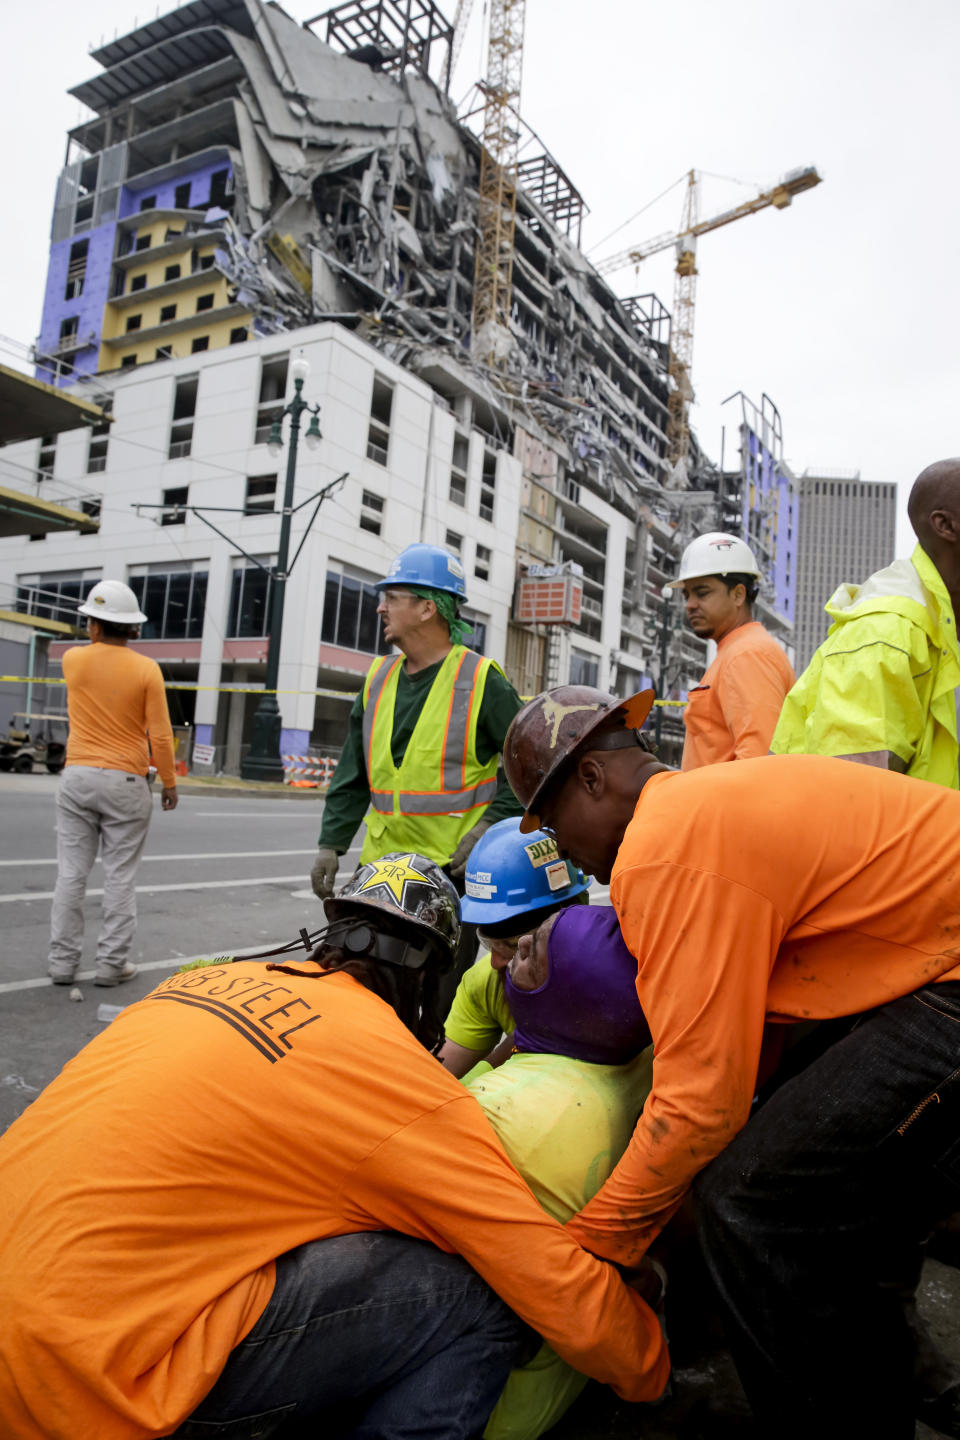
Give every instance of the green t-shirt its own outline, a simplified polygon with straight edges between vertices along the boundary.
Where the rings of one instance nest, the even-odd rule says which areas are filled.
[[[514,1027],[514,1020],[506,1001],[501,973],[492,967],[490,955],[486,953],[479,957],[467,970],[460,981],[444,1026],[446,1038],[456,1044],[485,1055],[496,1046],[502,1035],[511,1032]]]
[[[467,1086],[483,1108],[507,1154],[544,1209],[562,1224],[582,1209],[608,1178],[627,1146],[652,1083],[653,1046],[621,1066],[600,1065],[556,1055],[516,1053],[497,1069],[477,1066]],[[512,1371],[484,1432],[484,1440],[535,1440],[558,1421],[585,1385],[587,1377],[574,1370],[545,1343],[531,1362]]]

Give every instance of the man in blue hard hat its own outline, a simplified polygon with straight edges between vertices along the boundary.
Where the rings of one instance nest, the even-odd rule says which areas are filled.
[[[461,643],[471,627],[458,614],[466,595],[463,566],[457,557],[440,547],[416,543],[401,551],[384,580],[377,582],[384,635],[401,654],[375,657],[350,714],[344,747],[325,802],[318,854],[310,877],[315,894],[322,899],[333,893],[339,858],[349,848],[369,806],[361,862],[373,861],[392,851],[417,851],[444,867],[460,887],[472,846],[493,822],[520,811],[509,785],[498,771],[504,736],[522,701],[498,664]]]

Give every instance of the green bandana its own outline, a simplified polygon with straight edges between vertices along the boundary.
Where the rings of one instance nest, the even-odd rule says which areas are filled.
[[[464,637],[471,634],[473,627],[471,623],[460,618],[458,614],[458,600],[450,593],[429,588],[410,586],[410,592],[419,598],[432,601],[435,605],[438,613],[448,627],[452,644],[462,644]]]

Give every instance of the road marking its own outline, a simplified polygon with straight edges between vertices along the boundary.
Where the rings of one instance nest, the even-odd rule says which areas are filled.
[[[214,888],[237,888],[271,884],[286,884],[302,881],[304,875],[300,872],[294,875],[261,877],[243,877],[224,880],[208,881],[188,881],[135,887],[135,893],[139,895],[159,892],[204,890]],[[13,902],[52,899],[55,893],[51,891],[22,892],[17,894],[0,896],[0,904]],[[104,892],[102,888],[90,888],[85,891],[87,897],[102,896]]]
[[[263,849],[255,851],[239,852],[205,852],[163,855],[158,854],[141,856],[141,862],[158,862],[212,860],[243,858],[265,858]],[[40,859],[22,859],[0,860],[0,867],[28,866],[48,864],[57,864],[56,856]],[[269,854],[270,858],[310,855],[314,853],[314,848],[281,850],[270,849]],[[95,863],[100,864],[102,859],[98,856]]]
[[[289,819],[294,812],[301,811],[303,807],[301,803],[291,803],[290,808],[283,812],[265,812],[261,811],[249,812],[238,812],[227,810],[220,810],[213,812],[191,812],[191,815],[199,818],[246,819],[279,818]],[[316,823],[317,816],[316,813],[313,817],[313,822]]]
[[[169,969],[176,969],[200,959],[207,959],[221,952],[210,951],[191,957],[180,957],[151,961],[136,961],[140,973]],[[52,980],[45,976],[18,981],[7,982],[0,984],[0,994],[39,988],[52,987]],[[274,949],[285,941],[267,941],[256,946],[224,952],[241,959],[246,953],[259,953],[264,950]],[[95,971],[91,969],[77,972],[72,983],[94,980]],[[124,987],[110,987],[114,989],[121,989]],[[103,999],[109,998],[104,994]]]

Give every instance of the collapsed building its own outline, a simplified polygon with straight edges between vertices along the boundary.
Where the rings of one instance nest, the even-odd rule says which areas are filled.
[[[571,578],[560,626],[539,623],[536,599],[515,600],[504,660],[521,689],[578,679],[626,692],[647,681],[681,694],[703,667],[703,648],[660,597],[684,541],[697,529],[717,528],[730,508],[730,486],[692,443],[689,490],[672,490],[665,460],[670,315],[654,294],[618,299],[578,248],[585,201],[548,150],[526,152],[519,169],[508,351],[494,370],[470,350],[481,146],[433,75],[449,65],[452,29],[432,0],[349,0],[304,26],[263,0],[190,0],[177,9],[93,50],[100,72],[71,91],[94,115],[71,131],[55,202],[49,272],[37,355],[40,378],[108,391],[132,372],[212,351],[332,322],[429,387],[456,419],[448,498],[458,504],[469,435],[482,433],[490,519],[497,451],[519,462],[522,493],[515,533],[498,533],[499,544],[515,552],[517,579]],[[374,382],[367,456],[389,424],[389,399]],[[590,643],[574,661],[577,636]]]

